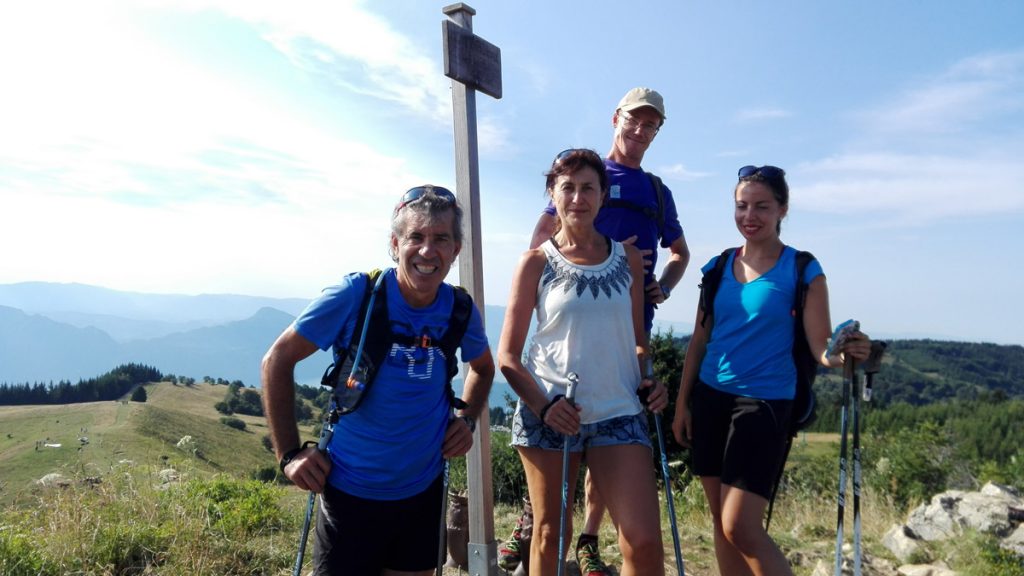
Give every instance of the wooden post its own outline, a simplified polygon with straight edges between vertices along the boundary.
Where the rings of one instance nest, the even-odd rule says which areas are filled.
[[[445,54],[445,74],[452,79],[457,197],[464,210],[464,238],[459,260],[460,283],[470,292],[483,317],[484,302],[479,203],[479,179],[475,92],[477,88],[500,99],[500,51],[472,34],[472,20],[475,10],[462,2],[442,8],[449,20],[441,22]],[[472,449],[467,455],[467,475],[469,503],[469,533],[468,564],[470,576],[497,576],[497,543],[494,537],[493,504],[493,487],[490,454],[489,406],[485,405],[480,415]]]

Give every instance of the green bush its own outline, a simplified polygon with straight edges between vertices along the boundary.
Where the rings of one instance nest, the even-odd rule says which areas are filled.
[[[42,553],[35,543],[35,539],[31,536],[15,530],[14,526],[2,526],[0,530],[0,573],[9,576],[44,576],[58,573],[55,566],[48,565]]]
[[[284,525],[285,517],[279,503],[282,493],[282,489],[274,485],[253,480],[240,480],[224,476],[217,476],[207,481],[194,480],[188,483],[183,490],[196,510],[206,513],[213,528],[218,529],[228,536],[245,537],[280,528]]]
[[[160,526],[149,525],[130,519],[125,519],[118,523],[104,523],[97,527],[93,544],[88,551],[87,565],[82,568],[103,567],[103,573],[118,574],[143,574],[148,567],[161,564],[166,556],[166,551],[173,543],[173,536],[163,533]]]
[[[146,391],[144,387],[140,385],[135,388],[131,395],[130,400],[134,402],[147,402],[147,395]]]
[[[947,480],[957,466],[951,454],[951,442],[947,431],[932,422],[927,422],[915,429],[906,429],[874,438],[876,442],[873,451],[878,456],[873,466],[864,468],[867,485],[883,494],[887,494],[898,507],[905,509],[947,489]]]
[[[246,430],[246,423],[238,418],[225,416],[220,418],[220,422],[225,425],[232,428],[240,430]]]

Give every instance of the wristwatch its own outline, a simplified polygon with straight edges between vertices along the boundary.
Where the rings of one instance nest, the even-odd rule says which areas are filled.
[[[476,420],[468,416],[459,416],[466,424],[470,428],[471,433],[475,433],[476,427]]]
[[[663,283],[659,283],[662,292],[666,300],[670,297],[672,289],[667,286]]]

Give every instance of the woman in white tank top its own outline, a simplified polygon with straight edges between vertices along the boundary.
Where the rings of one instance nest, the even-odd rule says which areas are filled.
[[[644,409],[636,395],[639,388],[649,389],[646,408],[659,412],[668,404],[664,385],[640,376],[648,350],[643,327],[642,258],[637,249],[608,239],[594,228],[595,218],[607,194],[607,179],[601,158],[592,150],[572,149],[559,154],[547,176],[547,190],[557,211],[558,225],[551,240],[523,255],[515,274],[499,346],[499,367],[520,398],[513,423],[513,440],[525,467],[535,521],[529,567],[532,574],[556,573],[560,521],[563,439],[570,437],[569,486],[574,486],[584,453],[596,488],[602,495],[618,531],[623,558],[622,574],[664,575],[659,508]],[[579,376],[575,406],[564,400],[570,371]],[[524,347],[532,315],[536,315],[536,331],[529,348]],[[571,523],[565,537],[571,541]]]

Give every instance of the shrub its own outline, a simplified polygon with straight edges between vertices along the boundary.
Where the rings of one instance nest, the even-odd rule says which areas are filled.
[[[232,428],[244,431],[246,428],[246,423],[240,419],[233,417],[225,416],[220,418],[220,422],[225,425]]]
[[[135,388],[131,395],[130,400],[136,402],[147,402],[147,395],[146,391],[144,387],[140,385]]]
[[[0,532],[0,573],[9,576],[34,576],[56,574],[56,567],[47,565],[33,538],[10,527],[5,526]]]
[[[926,422],[918,428],[900,430],[875,439],[878,443],[874,450],[878,457],[876,466],[865,468],[867,484],[881,493],[888,494],[896,505],[902,509],[925,500],[947,488],[947,479],[956,466],[951,456],[950,439],[946,431],[933,422]]]
[[[278,481],[281,476],[279,469],[275,466],[265,466],[254,470],[251,474],[251,479],[262,482],[273,482]]]
[[[88,566],[105,567],[104,572],[114,574],[142,574],[148,567],[162,563],[166,553],[162,552],[170,547],[173,537],[161,531],[161,527],[149,525],[136,521],[126,521],[122,523],[106,523],[99,526],[89,552]]]
[[[282,489],[271,484],[252,480],[240,480],[224,476],[218,476],[208,481],[193,480],[184,487],[185,493],[195,509],[206,514],[213,528],[223,532],[226,537],[248,537],[270,530],[280,529],[284,524],[284,515],[279,503],[282,493]]]
[[[511,436],[510,432],[493,431],[491,438],[491,452],[494,501],[517,505],[528,492],[524,469],[518,453],[510,444]]]

